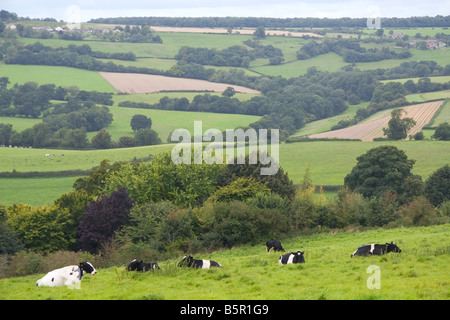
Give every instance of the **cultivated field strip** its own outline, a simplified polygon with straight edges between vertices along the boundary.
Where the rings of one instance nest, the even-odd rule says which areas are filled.
[[[190,27],[178,27],[156,26],[152,26],[151,29],[156,32],[170,32],[193,33],[221,34],[228,34],[229,30],[226,28],[212,28]],[[265,30],[265,35],[298,37],[307,36],[319,38],[323,38],[323,36],[315,33],[309,32],[297,32],[281,30]],[[257,28],[245,28],[243,29],[231,30],[231,34],[253,35],[256,29]]]
[[[383,128],[387,128],[391,115],[387,116],[381,116],[372,120],[349,127],[337,130],[324,132],[309,136],[312,138],[330,138],[353,139],[359,139],[363,141],[373,141],[374,138],[383,137]],[[421,130],[427,124],[428,124],[433,116],[443,103],[443,101],[436,101],[413,105],[401,108],[407,112],[402,116],[414,119],[416,121],[416,125],[409,131],[409,134],[413,135]]]
[[[146,74],[130,73],[122,73],[100,72],[98,73],[114,87],[117,91],[130,94],[134,94],[149,93],[165,91],[205,91],[222,92],[229,87],[233,87],[236,92],[257,94],[261,94],[259,91],[241,86],[233,85],[222,83],[217,83],[204,80],[184,78],[180,78]]]

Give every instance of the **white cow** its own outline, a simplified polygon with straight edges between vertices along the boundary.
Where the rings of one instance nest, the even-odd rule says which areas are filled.
[[[74,288],[79,289],[82,278],[85,273],[89,273],[95,275],[97,271],[90,262],[81,262],[78,266],[74,265],[68,266],[58,269],[53,270],[48,273],[41,279],[37,280],[36,285],[39,286],[46,286],[50,287],[65,286],[63,285],[69,286],[70,290]]]

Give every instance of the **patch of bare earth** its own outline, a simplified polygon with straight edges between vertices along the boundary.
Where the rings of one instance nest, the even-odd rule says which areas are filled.
[[[363,141],[373,141],[374,138],[383,137],[383,128],[387,128],[391,115],[378,118],[346,128],[314,134],[309,137],[312,138],[331,138],[354,139],[359,139]],[[443,103],[443,101],[434,101],[415,105],[411,105],[403,108],[406,112],[406,114],[402,116],[412,118],[416,121],[416,125],[409,131],[409,135],[413,135],[421,130],[431,119],[435,113]]]
[[[205,91],[222,92],[229,87],[233,87],[236,92],[257,94],[261,93],[256,90],[240,86],[221,83],[210,82],[205,80],[171,77],[156,75],[129,73],[98,72],[102,77],[111,84],[114,88],[120,92],[132,94],[149,93],[164,91]]]

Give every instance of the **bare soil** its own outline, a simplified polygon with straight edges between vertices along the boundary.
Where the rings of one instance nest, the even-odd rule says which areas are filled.
[[[382,129],[387,127],[388,123],[391,118],[390,114],[389,116],[381,116],[378,118],[362,123],[350,127],[311,135],[310,138],[334,138],[355,139],[359,139],[363,141],[373,141],[374,138],[382,137],[384,135]],[[435,113],[443,103],[443,101],[436,101],[420,104],[407,106],[403,108],[406,112],[405,117],[413,118],[416,121],[416,125],[410,130],[408,134],[413,135],[421,130],[431,119]]]

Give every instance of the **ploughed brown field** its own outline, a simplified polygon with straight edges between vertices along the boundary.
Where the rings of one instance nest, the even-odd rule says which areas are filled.
[[[260,94],[259,91],[241,86],[233,85],[222,83],[217,83],[204,80],[184,78],[169,77],[165,76],[133,73],[122,73],[100,72],[98,73],[117,90],[121,92],[130,94],[149,93],[164,91],[204,91],[223,92],[228,87],[233,87],[236,92],[245,93]]]
[[[312,138],[332,138],[355,139],[359,139],[363,141],[373,141],[374,138],[382,137],[384,135],[382,129],[387,127],[391,116],[382,116],[378,118],[346,128],[314,134],[309,137]],[[413,118],[416,122],[416,125],[410,130],[408,134],[413,135],[421,130],[431,119],[435,113],[443,103],[443,101],[436,101],[407,106],[402,108],[406,111],[405,117]]]

